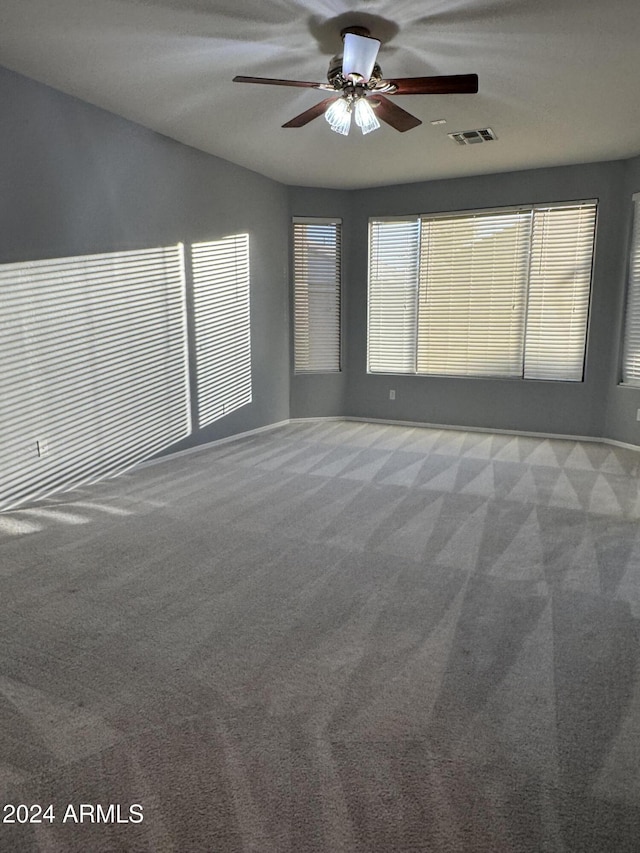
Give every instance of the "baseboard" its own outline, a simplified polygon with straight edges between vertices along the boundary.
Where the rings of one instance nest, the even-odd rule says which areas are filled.
[[[535,438],[602,443],[633,451],[640,452],[640,445],[635,445],[604,437],[585,436],[493,428],[386,419],[349,416],[325,416],[319,417],[291,418],[218,439],[151,459],[135,465],[134,469],[146,467],[198,452],[203,452],[209,449],[292,424],[345,421],[444,430],[500,434]]]
[[[600,442],[604,440],[599,437],[538,432],[496,428],[467,426],[396,420],[390,419],[364,418],[352,416],[345,416],[342,420],[404,426],[442,430],[489,433],[548,439],[579,441],[591,441]]]
[[[344,416],[329,416],[315,417],[295,418],[291,418],[287,423],[294,424],[300,423],[301,424],[315,422],[331,422],[344,421],[349,419]]]
[[[367,423],[374,423],[412,427],[445,430],[473,432],[490,433],[548,439],[603,443],[634,451],[640,452],[640,446],[605,437],[564,434],[559,434],[487,427],[480,427],[408,421],[389,419],[367,418],[352,416],[344,416],[342,420]]]
[[[624,449],[640,452],[640,445],[636,445],[629,443],[624,442],[613,439],[605,438],[597,439],[603,443],[604,443]]]
[[[146,467],[199,452],[248,437],[273,430],[280,427],[287,425],[292,422],[288,419],[286,420],[265,425],[246,431],[210,441],[177,451],[158,456],[135,465],[134,469]]]

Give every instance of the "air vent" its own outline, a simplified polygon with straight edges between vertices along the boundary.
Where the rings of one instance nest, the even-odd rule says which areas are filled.
[[[494,132],[489,128],[480,129],[447,134],[451,139],[459,145],[469,145],[492,141],[497,138]]]

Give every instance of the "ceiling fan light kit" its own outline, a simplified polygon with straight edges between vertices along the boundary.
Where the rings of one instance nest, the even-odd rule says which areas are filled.
[[[348,135],[351,123],[351,104],[342,98],[334,100],[330,105],[325,113],[325,117],[332,130],[343,135]]]
[[[381,42],[370,35],[365,27],[348,27],[341,32],[344,44],[343,53],[332,57],[327,77],[329,83],[320,83],[240,76],[235,76],[233,81],[298,87],[313,88],[336,93],[335,97],[329,97],[284,124],[283,128],[302,127],[323,113],[332,130],[342,135],[349,135],[352,115],[364,135],[380,127],[380,119],[400,132],[404,132],[420,125],[421,121],[388,99],[385,95],[436,94],[472,94],[478,92],[478,79],[476,74],[407,78],[383,79],[381,67],[376,62]]]
[[[355,117],[356,123],[360,128],[364,136],[365,135],[376,129],[380,128],[380,123],[377,119],[369,102],[362,97],[355,102]]]

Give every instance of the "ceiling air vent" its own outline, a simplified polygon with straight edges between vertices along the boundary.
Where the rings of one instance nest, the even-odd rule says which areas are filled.
[[[458,132],[447,134],[451,139],[459,145],[468,145],[492,141],[497,138],[494,132],[489,128]]]

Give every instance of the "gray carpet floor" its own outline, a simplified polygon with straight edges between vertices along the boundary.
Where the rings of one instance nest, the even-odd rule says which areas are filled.
[[[172,459],[0,516],[0,803],[53,805],[53,822],[0,825],[0,850],[94,853],[125,851],[252,853],[386,853],[420,851],[439,853],[636,853],[640,848],[640,614],[639,455],[602,444],[348,422],[293,424]],[[113,804],[127,821],[132,803],[142,806],[143,822],[115,822]],[[91,823],[99,803],[108,822]],[[91,807],[78,824],[80,803]]]

